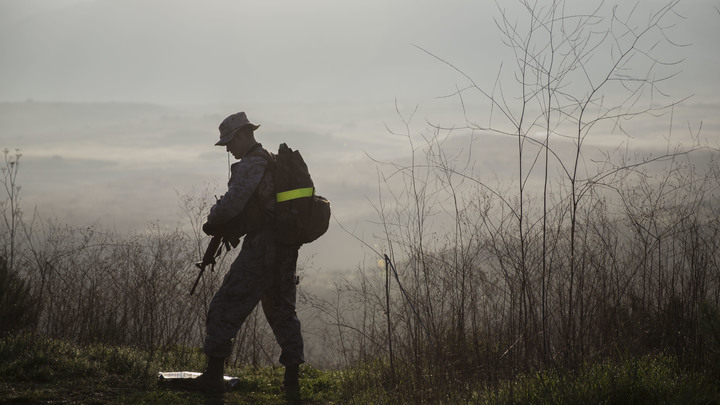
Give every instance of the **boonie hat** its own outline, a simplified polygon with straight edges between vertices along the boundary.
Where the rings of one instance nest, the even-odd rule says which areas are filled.
[[[240,129],[246,126],[251,126],[253,131],[257,129],[260,125],[255,125],[249,122],[245,112],[239,112],[229,116],[223,120],[219,127],[220,135],[220,140],[214,145],[219,146],[223,146],[228,144],[232,139],[235,133]]]

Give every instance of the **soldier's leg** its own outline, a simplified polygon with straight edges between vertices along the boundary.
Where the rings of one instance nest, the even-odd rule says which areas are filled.
[[[232,340],[236,335],[245,320],[257,305],[272,280],[263,262],[262,249],[253,249],[252,243],[244,243],[241,251],[225,277],[221,286],[212,299],[208,312],[206,324],[207,333],[205,338],[204,351],[209,357],[226,358],[231,354]]]
[[[288,277],[271,287],[262,298],[262,305],[266,318],[272,329],[276,339],[281,348],[280,363],[286,367],[283,381],[283,387],[288,400],[300,400],[299,365],[304,362],[303,347],[300,322],[297,316],[295,308],[296,287],[294,274],[292,277]]]
[[[283,252],[284,249],[278,249],[277,262],[275,268],[278,272],[278,276],[275,281],[262,297],[262,307],[269,324],[281,349],[280,363],[285,366],[285,373],[283,383],[287,400],[299,400],[300,396],[299,373],[299,365],[304,362],[303,345],[300,322],[296,313],[296,286],[295,269],[297,258],[297,249],[293,249]]]
[[[276,339],[281,348],[280,363],[285,366],[295,366],[304,363],[303,342],[301,331],[301,324],[296,312],[296,286],[295,269],[297,258],[297,249],[278,249],[276,268],[279,272],[276,278],[270,287],[266,289],[261,301],[263,310],[267,320],[272,329]]]
[[[225,387],[223,379],[224,367],[224,361],[231,353],[232,341],[247,317],[255,307],[264,293],[265,288],[271,283],[272,277],[268,274],[264,244],[260,243],[260,238],[246,236],[240,253],[225,276],[221,286],[213,297],[208,312],[206,323],[206,335],[204,347],[204,351],[208,358],[208,366],[204,373],[197,378],[191,383],[189,388],[206,391],[223,392]]]

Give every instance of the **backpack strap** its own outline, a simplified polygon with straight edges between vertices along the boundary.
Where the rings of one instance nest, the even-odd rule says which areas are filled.
[[[275,155],[260,147],[256,147],[250,150],[243,158],[255,156],[265,158],[267,161],[267,170],[275,170]],[[259,143],[255,146],[262,146]]]
[[[270,219],[272,215],[266,208],[267,199],[263,198],[255,191],[246,204],[246,210],[252,210],[252,208],[248,208],[248,206],[254,206],[255,215],[261,213],[264,218],[263,222],[267,222]],[[274,171],[276,166],[275,161],[275,156],[271,153],[261,147],[261,144],[257,143],[247,152],[243,158],[255,156],[264,158],[267,162],[266,171]],[[246,217],[246,223],[249,218]]]

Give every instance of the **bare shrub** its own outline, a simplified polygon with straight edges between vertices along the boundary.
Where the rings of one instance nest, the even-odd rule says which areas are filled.
[[[10,270],[7,261],[4,257],[0,256],[0,336],[12,333],[33,330],[37,322],[39,306],[26,281],[14,272]]]
[[[629,137],[607,151],[588,150],[594,133],[631,134],[632,120],[671,113],[677,102],[663,95],[661,84],[673,75],[674,61],[662,60],[661,47],[674,45],[668,38],[676,1],[669,2],[640,19],[638,8],[604,7],[572,12],[566,2],[533,3],[518,1],[526,19],[518,22],[501,9],[498,25],[505,43],[514,51],[517,65],[506,82],[497,81],[492,91],[486,91],[459,68],[431,54],[459,73],[468,84],[450,95],[460,100],[466,122],[452,126],[432,125],[416,131],[410,126],[414,113],[398,112],[401,130],[390,134],[407,138],[407,157],[388,163],[377,161],[379,189],[377,216],[384,228],[383,247],[397,265],[397,279],[384,278],[392,288],[387,300],[382,300],[382,278],[351,280],[344,299],[365,305],[375,323],[356,323],[343,330],[342,338],[384,337],[386,350],[375,350],[377,358],[387,359],[391,374],[414,388],[455,389],[470,377],[493,381],[521,370],[560,366],[571,368],[602,357],[672,351],[684,361],[701,366],[712,335],[700,331],[701,315],[718,302],[717,249],[717,150],[701,145],[697,134],[690,134],[688,147],[669,145],[663,154],[630,156]],[[494,185],[474,165],[476,141],[492,135],[514,139],[515,180]],[[490,112],[484,125],[465,108],[471,96],[486,101]],[[387,327],[378,321],[387,316]]]

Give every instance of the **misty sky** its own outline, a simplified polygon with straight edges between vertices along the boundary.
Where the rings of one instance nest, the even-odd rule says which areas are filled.
[[[391,159],[408,148],[402,140],[387,133],[400,125],[395,108],[407,113],[419,105],[416,121],[421,128],[426,121],[448,126],[460,118],[458,100],[439,98],[469,84],[463,76],[418,48],[423,48],[463,70],[480,85],[491,89],[499,68],[513,65],[513,54],[502,43],[494,19],[500,15],[495,2],[477,0],[253,1],[215,0],[0,0],[0,147],[23,150],[22,182],[25,212],[36,206],[42,215],[75,224],[97,221],[124,231],[140,229],[154,220],[167,225],[183,219],[178,210],[178,194],[208,187],[221,194],[227,177],[227,157],[223,150],[213,147],[221,119],[243,109],[253,122],[262,125],[257,137],[271,150],[283,141],[304,152],[320,192],[330,198],[337,220],[373,244],[363,225],[373,215],[368,199],[376,196],[376,169],[367,155]],[[717,69],[720,64],[720,2],[711,0],[681,0],[671,33],[678,46],[667,50],[667,60],[683,61],[672,67],[677,74],[666,86],[675,99],[694,96],[678,109],[673,121],[680,130],[703,123],[705,137],[718,141],[719,84]],[[306,250],[320,266],[355,267],[362,257],[358,243],[335,226],[329,238]],[[502,173],[503,157],[491,139],[477,159],[489,170]],[[656,0],[640,0],[638,18],[645,18],[667,2]],[[520,14],[516,2],[507,1],[500,6],[511,16]]]

